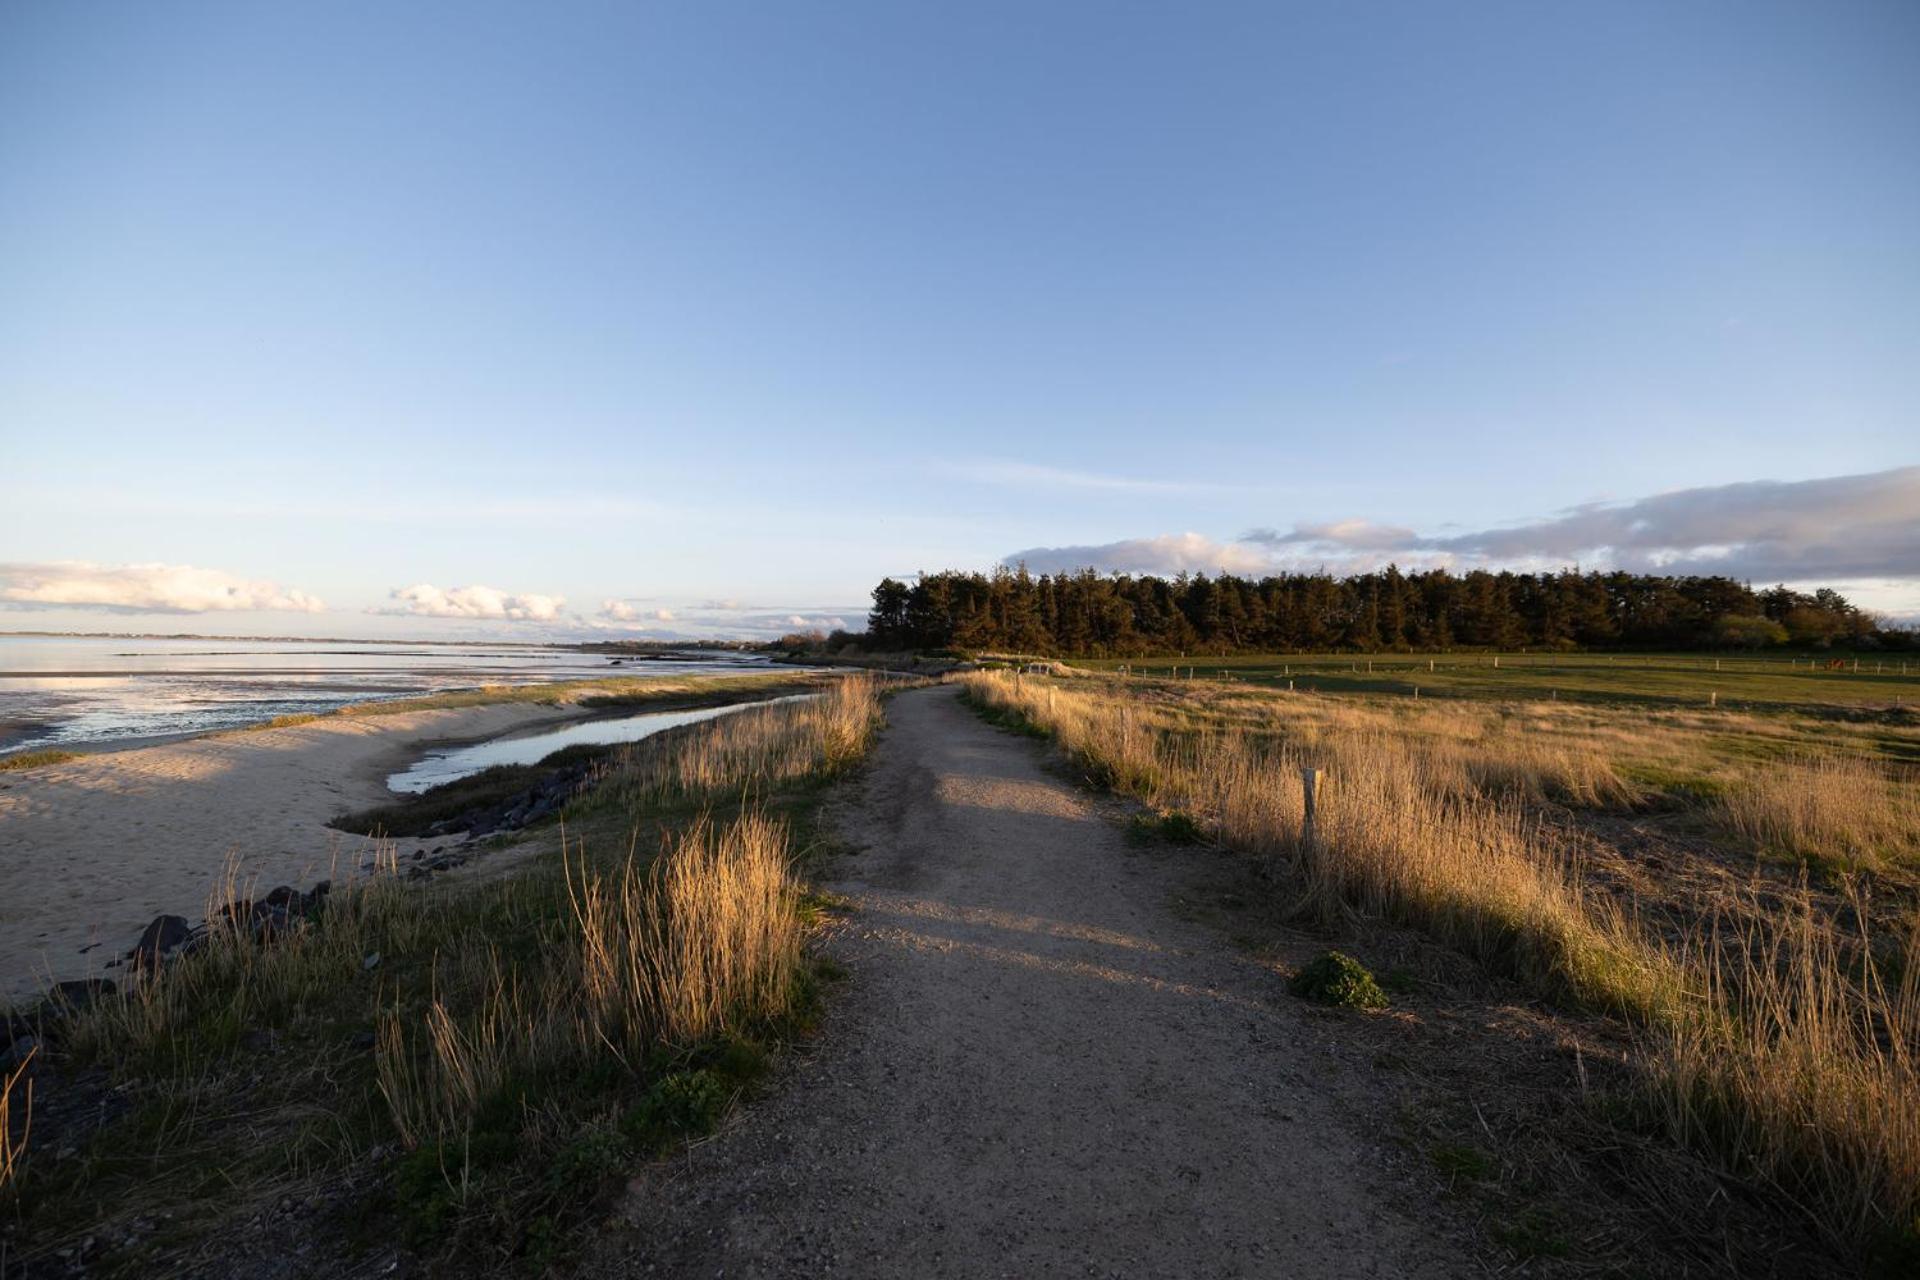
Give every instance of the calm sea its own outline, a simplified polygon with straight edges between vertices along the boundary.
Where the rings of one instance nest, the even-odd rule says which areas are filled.
[[[716,654],[615,664],[608,655],[568,649],[474,644],[410,644],[0,635],[0,751],[74,744],[94,745],[233,727],[287,714],[325,711],[349,703],[489,684],[511,684],[623,674],[723,674],[763,664],[757,655]]]

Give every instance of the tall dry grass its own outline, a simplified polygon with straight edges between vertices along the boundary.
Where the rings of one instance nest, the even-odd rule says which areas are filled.
[[[1716,932],[1693,942],[1687,966],[1707,990],[1702,1015],[1672,1023],[1647,1041],[1656,1094],[1674,1133],[1726,1158],[1732,1166],[1783,1189],[1792,1200],[1810,1209],[1821,1227],[1858,1244],[1891,1238],[1908,1252],[1920,1247],[1920,962],[1920,912],[1882,954],[1898,959],[1876,963],[1873,938],[1835,926],[1803,891],[1785,904],[1750,901],[1725,919],[1726,938]],[[1850,914],[1863,923],[1872,917],[1859,903]]]
[[[1038,725],[1109,785],[1158,807],[1186,810],[1227,845],[1283,864],[1299,903],[1325,915],[1357,910],[1417,926],[1554,996],[1628,1015],[1641,1028],[1647,1077],[1676,1135],[1715,1151],[1736,1169],[1781,1188],[1823,1228],[1856,1247],[1885,1232],[1920,1240],[1920,922],[1889,948],[1866,935],[1869,911],[1817,912],[1804,891],[1790,911],[1754,897],[1718,924],[1673,945],[1642,928],[1608,895],[1586,891],[1578,862],[1531,800],[1631,793],[1615,772],[1582,761],[1592,747],[1511,748],[1450,711],[1427,723],[1370,708],[1329,710],[1316,699],[1221,694],[1234,713],[1215,717],[1107,687],[972,674],[963,683],[976,705]],[[1298,768],[1324,769],[1327,783],[1308,839]],[[1828,839],[1845,816],[1837,811],[1798,827]],[[1768,812],[1803,815],[1804,787]],[[1477,742],[1495,747],[1476,759]]]
[[[382,1079],[404,1133],[439,1132],[518,1066],[576,1055],[586,1026],[632,1049],[714,1022],[717,1005],[743,994],[719,957],[733,953],[763,980],[747,1006],[758,1009],[784,981],[782,965],[760,965],[775,940],[742,928],[775,929],[786,889],[785,832],[750,814],[720,835],[699,822],[652,873],[629,858],[610,872],[584,859],[576,842],[557,864],[532,864],[517,875],[474,884],[461,879],[415,884],[401,879],[392,845],[381,846],[372,876],[338,878],[324,912],[263,947],[241,926],[224,924],[226,905],[252,896],[231,867],[208,901],[209,936],[195,954],[168,967],[165,981],[128,983],[67,1019],[64,1046],[78,1060],[146,1061],[188,1093],[204,1084],[208,1068],[252,1030],[298,1016],[359,1016],[350,1011],[385,983],[398,958],[431,956],[433,994],[417,1011],[418,1029],[388,1012],[380,1027]],[[877,686],[868,678],[851,678],[816,699],[760,707],[696,725],[633,756],[624,770],[587,799],[596,806],[631,815],[664,798],[721,799],[828,775],[863,753],[882,719]],[[763,909],[756,916],[743,908],[755,892]],[[626,969],[617,983],[605,966],[616,961]],[[633,985],[648,964],[652,983]]]
[[[567,856],[564,875],[569,914],[565,927],[543,941],[537,963],[508,962],[496,947],[479,948],[435,973],[436,990],[424,1011],[393,1010],[381,1019],[377,1044],[378,1081],[397,1130],[412,1147],[464,1134],[480,1109],[517,1081],[576,1070],[606,1055],[635,1070],[657,1049],[691,1044],[777,1014],[786,1004],[801,963],[801,934],[785,827],[751,813],[724,827],[698,822],[648,867],[629,859],[613,870],[596,870],[579,850]]]
[[[1910,782],[1891,780],[1874,762],[1858,756],[1835,754],[1769,764],[1748,770],[1719,800],[1718,815],[1727,828],[1762,852],[1821,863],[1872,869],[1889,862],[1920,862],[1920,790]]]
[[[618,754],[593,789],[579,804],[581,809],[630,808],[674,799],[718,797],[746,786],[766,788],[828,777],[864,754],[882,720],[879,684],[872,676],[844,677],[818,696],[752,708],[705,723],[685,737],[646,741]]]

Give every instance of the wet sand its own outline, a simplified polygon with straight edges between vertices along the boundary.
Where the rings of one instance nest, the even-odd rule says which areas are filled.
[[[153,916],[169,912],[198,920],[231,859],[258,894],[278,884],[300,885],[357,870],[376,842],[327,828],[329,818],[391,799],[384,779],[433,744],[471,741],[585,718],[587,711],[524,704],[501,705],[328,719],[291,727],[207,736],[94,755],[59,765],[0,775],[0,999],[28,996],[50,981],[99,975],[105,962],[127,951]]]

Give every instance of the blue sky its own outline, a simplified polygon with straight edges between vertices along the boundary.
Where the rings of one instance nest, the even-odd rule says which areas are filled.
[[[1197,5],[70,3],[0,4],[0,606],[0,627],[362,633],[765,630],[798,619],[856,618],[878,575],[1028,559],[1132,569],[1438,563],[1728,564],[1755,576],[1839,579],[1877,608],[1919,611],[1920,327],[1920,7],[1910,3]],[[1627,535],[1650,499],[1668,513],[1669,545]],[[1592,545],[1568,544],[1574,507],[1614,515]]]

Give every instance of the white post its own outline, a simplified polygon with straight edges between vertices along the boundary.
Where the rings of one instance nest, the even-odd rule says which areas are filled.
[[[1493,662],[1492,664],[1494,669],[1498,669],[1500,665],[1500,660],[1497,655],[1493,658]]]
[[[1710,692],[1709,707],[1717,707],[1717,691]]]

